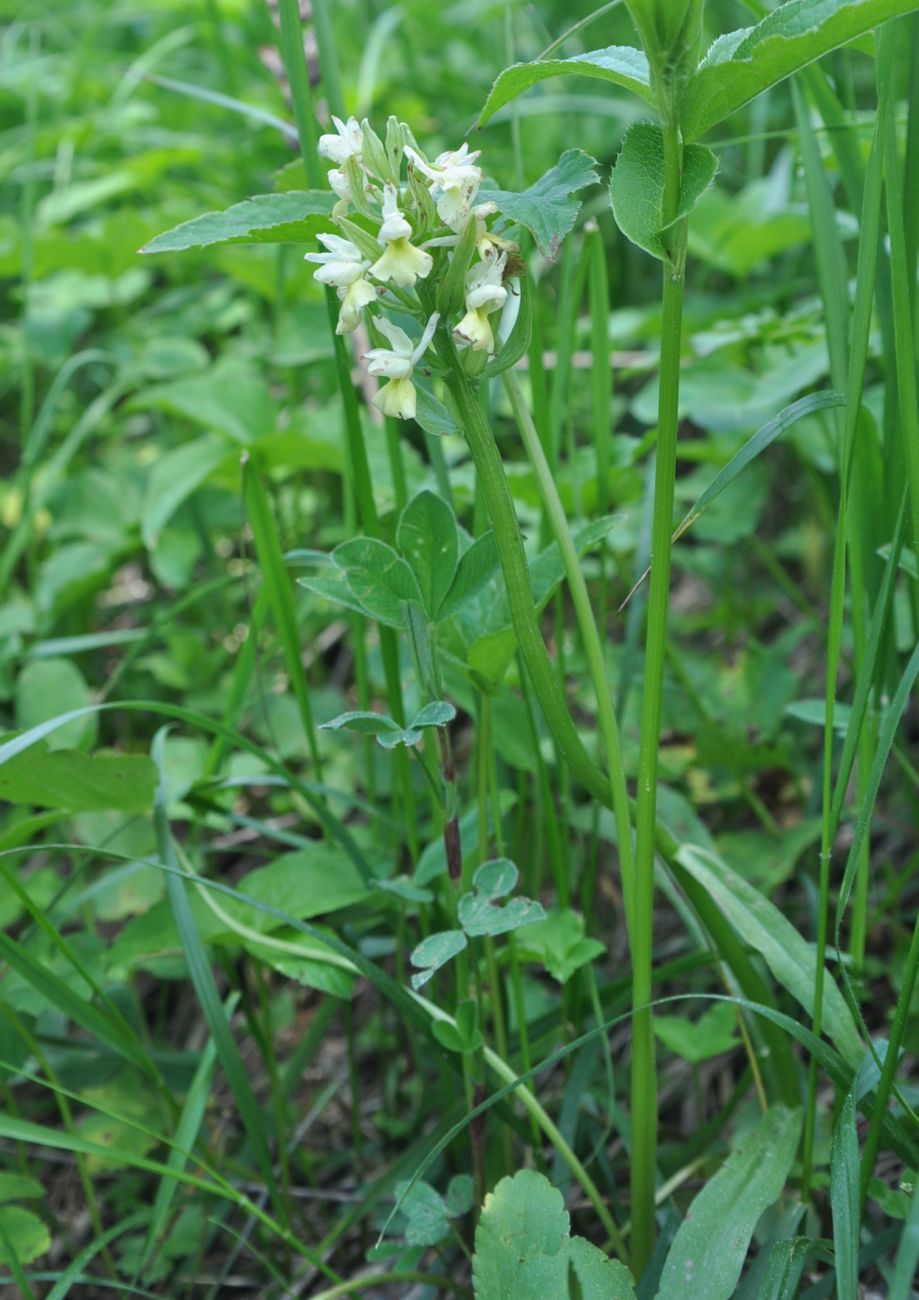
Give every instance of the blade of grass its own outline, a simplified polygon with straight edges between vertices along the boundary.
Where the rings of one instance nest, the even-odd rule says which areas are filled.
[[[854,1096],[850,1093],[846,1098],[834,1131],[831,1158],[830,1184],[837,1291],[838,1300],[857,1300],[859,1259],[859,1159]]]

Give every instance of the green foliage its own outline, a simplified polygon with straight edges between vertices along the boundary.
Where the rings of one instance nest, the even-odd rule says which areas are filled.
[[[577,148],[565,151],[557,163],[533,184],[520,193],[491,189],[481,189],[480,201],[495,203],[500,213],[529,230],[543,256],[556,258],[562,240],[573,228],[581,207],[581,201],[573,196],[598,181],[595,159]]]
[[[518,64],[506,69],[497,79],[479,116],[478,125],[483,126],[497,111],[533,85],[546,79],[561,76],[577,75],[603,80],[630,90],[650,102],[651,90],[648,62],[643,52],[632,47],[613,46],[564,59],[546,59],[531,63]]]
[[[665,231],[673,222],[664,219],[664,158],[662,128],[650,123],[637,123],[626,132],[610,183],[610,194],[614,215],[621,230],[634,243],[661,260],[670,261],[670,254]],[[718,167],[716,155],[706,146],[692,145],[684,149],[681,198],[675,220],[688,215],[714,179]]]
[[[319,229],[328,229],[334,196],[324,191],[302,193],[290,191],[282,193],[255,196],[234,205],[222,212],[215,212],[196,217],[154,238],[139,251],[146,254],[171,253],[200,248],[236,244],[287,243],[300,244],[310,242]]]
[[[658,1295],[663,1297],[704,1287],[709,1300],[730,1300],[739,1279],[749,1244],[761,1214],[780,1196],[793,1161],[800,1134],[800,1113],[774,1107],[760,1118],[694,1200],[671,1245],[660,1280]]]
[[[0,800],[39,807],[83,811],[114,809],[130,813],[144,813],[152,808],[156,776],[155,767],[147,756],[110,753],[86,754],[76,750],[64,749],[49,750],[44,743],[38,743],[0,766]]]
[[[599,1250],[584,1239],[570,1235],[570,1219],[560,1193],[542,1175],[530,1170],[524,1170],[501,1180],[485,1202],[476,1232],[473,1277],[476,1300],[524,1300],[535,1295],[568,1296],[578,1293],[583,1300],[634,1300],[634,1283],[627,1269],[616,1261],[607,1260]],[[573,1280],[578,1290],[570,1289]]]

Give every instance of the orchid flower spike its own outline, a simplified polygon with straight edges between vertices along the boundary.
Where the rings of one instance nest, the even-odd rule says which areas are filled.
[[[385,250],[371,268],[371,273],[380,281],[393,283],[400,288],[412,288],[417,280],[426,278],[432,269],[433,260],[430,254],[410,243],[412,229],[398,205],[398,191],[394,185],[386,184],[382,204],[382,222],[378,235],[378,243],[385,245]]]
[[[503,252],[499,257],[476,263],[467,273],[465,281],[465,296],[466,314],[454,330],[454,336],[460,345],[491,354],[495,351],[495,341],[489,315],[502,308],[507,300],[507,290],[502,283],[507,259]]]
[[[355,157],[360,163],[363,152],[363,135],[360,124],[355,117],[351,117],[345,122],[333,115],[332,121],[336,129],[335,133],[324,134],[319,137],[318,146],[319,155],[335,163],[338,168],[343,167],[349,157]]]
[[[371,375],[387,377],[388,381],[373,397],[373,403],[386,415],[401,419],[415,418],[417,403],[416,392],[411,378],[415,367],[431,342],[439,320],[439,315],[436,311],[431,316],[419,341],[416,345],[403,330],[383,317],[376,318],[375,323],[391,344],[391,348],[376,348],[363,355]]]
[[[359,325],[363,308],[376,298],[376,291],[366,278],[370,263],[350,240],[333,234],[321,233],[316,236],[324,245],[328,251],[324,253],[307,253],[304,260],[319,264],[319,269],[314,272],[314,278],[320,283],[336,288],[341,305],[336,332],[342,334],[352,333]]]

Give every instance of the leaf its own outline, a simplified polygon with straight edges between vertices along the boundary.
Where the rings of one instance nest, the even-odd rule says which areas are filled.
[[[812,1016],[813,1012],[816,957],[813,949],[778,908],[728,867],[715,853],[684,844],[678,851],[677,859],[706,890],[739,936],[760,953],[774,976]],[[853,1070],[859,1065],[864,1054],[852,1016],[831,974],[826,972],[823,1014],[824,1029]]]
[[[435,1037],[447,1050],[462,1053],[474,1052],[482,1047],[484,1040],[479,1028],[477,1004],[474,999],[465,999],[457,1005],[454,1015],[454,1023],[444,1020],[433,1020],[431,1027]]]
[[[465,1174],[457,1174],[451,1179],[447,1189],[446,1202],[449,1216],[454,1219],[462,1217],[472,1209],[474,1202],[474,1181],[471,1175]]]
[[[156,769],[148,756],[101,753],[89,755],[77,750],[58,750],[49,752],[44,745],[35,745],[0,766],[0,800],[39,807],[65,809],[69,811],[94,811],[112,809],[132,813],[144,813],[152,807],[156,781]]]
[[[696,1197],[678,1231],[664,1266],[657,1295],[660,1300],[704,1293],[706,1300],[730,1300],[739,1279],[751,1239],[761,1214],[781,1195],[796,1152],[800,1126],[800,1112],[774,1106],[755,1125]]]
[[[625,136],[610,180],[610,198],[616,222],[628,239],[660,260],[669,262],[669,249],[661,236],[665,226],[663,215],[665,169],[662,128],[656,124],[641,121],[630,127]],[[707,146],[689,145],[684,150],[682,193],[676,220],[686,216],[714,179],[718,165],[716,156]]]
[[[520,303],[516,319],[510,334],[498,353],[484,368],[483,377],[490,378],[505,372],[515,366],[528,352],[532,337],[533,316],[532,293],[528,276],[524,275],[515,281],[511,281],[510,292],[515,292],[513,285],[519,285]]]
[[[427,489],[416,495],[403,509],[398,525],[397,540],[398,549],[411,568],[421,594],[422,605],[429,622],[436,622],[441,604],[450,588],[456,572],[458,556],[458,535],[456,521],[451,508],[441,497]]]
[[[417,990],[424,986],[438,969],[467,947],[466,935],[460,929],[433,933],[420,943],[413,951],[410,959],[413,965],[421,969],[411,976],[412,987]]]
[[[467,551],[460,557],[453,581],[440,607],[439,617],[441,621],[451,616],[478,593],[496,574],[501,564],[493,531],[489,530],[474,541]]]
[[[504,896],[514,888],[519,874],[515,865],[507,859],[498,859],[482,865],[473,876],[473,891],[463,896],[458,904],[457,917],[466,934],[471,937],[500,935],[544,919],[546,913],[539,902],[524,898],[514,898],[502,907],[496,906],[494,900]]]
[[[687,1061],[695,1064],[715,1057],[738,1046],[737,1020],[734,1008],[728,1004],[718,1004],[695,1022],[683,1016],[668,1015],[656,1016],[654,1022],[654,1031],[666,1047]]]
[[[473,1283],[476,1300],[532,1300],[535,1296],[561,1300],[570,1295],[569,1278],[575,1276],[583,1300],[634,1300],[634,1282],[627,1268],[606,1258],[601,1251],[582,1238],[570,1236],[570,1218],[561,1195],[544,1176],[531,1170],[521,1170],[512,1177],[502,1178],[485,1200],[475,1237]]]
[[[153,550],[158,543],[162,530],[174,513],[232,452],[232,446],[218,436],[206,436],[166,452],[153,463],[148,475],[141,517],[141,535],[147,550]]]
[[[919,1184],[913,1191],[908,1215],[900,1238],[888,1300],[910,1300],[913,1294],[912,1287],[919,1261]]]
[[[851,1092],[847,1095],[835,1128],[832,1141],[830,1183],[836,1275],[836,1300],[857,1300],[858,1292],[860,1213],[860,1167],[854,1096]]]
[[[462,435],[462,430],[445,405],[422,383],[415,381],[416,399],[416,411],[415,420],[424,431],[434,436],[441,437]]]
[[[421,603],[421,596],[413,574],[407,563],[386,543],[370,537],[356,537],[339,545],[332,553],[333,562],[346,574],[348,585],[364,611],[370,616],[398,626],[404,625],[403,604],[407,602]]]
[[[762,1289],[755,1300],[794,1300],[798,1295],[799,1283],[812,1242],[807,1237],[799,1237],[778,1243],[772,1249]]]
[[[46,1193],[43,1185],[33,1178],[4,1171],[0,1173],[0,1205],[16,1200],[37,1199],[45,1198]]]
[[[428,1247],[436,1245],[450,1233],[451,1227],[446,1206],[442,1197],[428,1184],[420,1180],[413,1185],[404,1180],[396,1184],[395,1193],[400,1210],[407,1220],[404,1232],[405,1242],[410,1246]]]
[[[785,706],[784,713],[788,716],[812,726],[822,729],[826,727],[826,698],[810,698],[797,700]],[[851,706],[836,701],[833,710],[833,730],[845,735],[848,729],[851,716]]]
[[[401,733],[402,729],[392,718],[386,715],[368,711],[349,711],[321,724],[319,729],[333,731],[343,729],[359,734],[377,737],[387,733]]]
[[[648,62],[642,50],[627,46],[612,46],[564,59],[548,59],[514,65],[504,70],[497,78],[480,113],[477,125],[481,127],[499,109],[538,82],[558,76],[580,75],[607,81],[633,91],[650,103],[652,99]]]
[[[521,960],[540,961],[552,977],[563,985],[575,972],[590,961],[604,953],[606,947],[597,940],[586,938],[583,918],[573,910],[553,907],[546,915],[544,919],[529,926],[517,943],[517,953]]]
[[[46,1225],[37,1215],[30,1211],[17,1206],[2,1206],[0,1210],[0,1264],[10,1267],[13,1262],[8,1253],[3,1238],[8,1238],[15,1252],[16,1259],[20,1265],[27,1265],[51,1249],[51,1235]]]
[[[763,91],[832,50],[864,34],[890,18],[916,10],[916,0],[788,0],[752,27],[738,30],[717,39],[685,87],[681,107],[681,126],[685,140],[692,142]]]
[[[143,254],[178,252],[190,249],[232,244],[279,243],[299,243],[312,242],[317,232],[330,227],[329,219],[336,195],[325,191],[291,192],[251,197],[221,212],[212,212],[199,216],[155,237],[139,251]]]
[[[456,718],[456,708],[447,701],[434,701],[423,707],[410,724],[411,729],[421,729],[431,727],[439,727],[446,726]]]
[[[17,726],[21,731],[26,731],[57,716],[87,706],[91,700],[89,688],[81,671],[70,659],[54,657],[36,660],[26,664],[17,677],[15,691],[15,711]],[[94,735],[96,730],[95,720],[81,719],[66,724],[54,731],[46,742],[51,750],[68,749]]]
[[[530,230],[540,251],[545,257],[554,258],[564,237],[573,227],[581,206],[580,200],[571,196],[600,179],[596,171],[596,160],[581,150],[571,149],[566,151],[555,165],[525,191],[518,193],[496,190],[480,190],[479,202],[494,202],[503,215]]]

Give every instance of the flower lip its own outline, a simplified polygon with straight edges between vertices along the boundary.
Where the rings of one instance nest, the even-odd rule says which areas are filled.
[[[412,227],[398,206],[398,191],[394,185],[387,183],[384,188],[384,192],[382,204],[382,214],[383,218],[378,237],[379,243],[389,243],[399,240],[409,240],[412,234]]]

